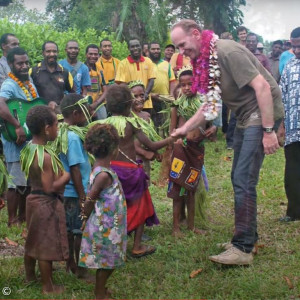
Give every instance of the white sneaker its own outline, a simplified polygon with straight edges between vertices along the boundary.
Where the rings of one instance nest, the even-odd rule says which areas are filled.
[[[233,244],[231,242],[228,242],[224,243],[218,243],[217,246],[218,248],[226,250],[231,249],[229,248],[233,247]],[[258,251],[257,243],[255,243],[253,248],[252,250],[252,254],[255,255],[259,252]]]
[[[248,265],[252,263],[253,261],[253,254],[251,253],[246,253],[234,247],[232,247],[218,255],[208,257],[213,262],[214,262],[227,265]]]

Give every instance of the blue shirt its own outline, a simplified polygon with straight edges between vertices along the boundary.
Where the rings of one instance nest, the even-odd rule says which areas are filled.
[[[279,71],[281,75],[282,73],[284,68],[287,62],[293,57],[294,57],[294,54],[288,51],[286,51],[282,53],[279,60]]]
[[[7,78],[3,83],[1,87],[0,93],[0,97],[2,97],[8,99],[15,98],[19,98],[27,100],[25,93],[23,91],[18,85],[15,81],[10,78]],[[3,150],[5,157],[6,162],[16,162],[20,161],[20,152],[22,149],[26,144],[26,142],[21,145],[17,145],[16,143],[8,141],[1,134],[1,138],[3,145]],[[31,82],[32,86],[33,86],[37,94],[37,91],[33,83]]]
[[[85,86],[91,86],[91,82],[90,78],[89,71],[88,67],[83,63],[82,63],[79,68],[76,75],[73,77],[76,90],[75,88],[77,94],[81,94],[82,87]],[[60,66],[61,65],[67,70],[68,70],[71,74],[75,66],[70,65],[66,59],[59,61]]]
[[[285,145],[300,141],[300,78],[300,60],[295,57],[288,61],[283,71],[280,82],[280,86],[282,93],[282,98],[285,110]]]
[[[78,135],[71,131],[68,131],[68,150],[66,154],[60,153],[60,158],[66,171],[70,173],[70,167],[72,166],[79,165],[79,167],[82,179],[82,183],[84,188],[85,194],[87,191],[87,187],[89,182],[89,178],[91,171],[91,166],[88,159],[88,153],[84,150],[82,142]],[[79,198],[75,188],[72,178],[65,187],[64,196],[67,197],[72,197]]]

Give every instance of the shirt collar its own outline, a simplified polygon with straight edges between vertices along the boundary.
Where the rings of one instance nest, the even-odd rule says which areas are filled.
[[[145,61],[145,57],[143,56],[142,55],[138,61],[133,60],[131,56],[129,55],[127,58],[130,63],[134,63],[143,62]]]
[[[107,59],[102,56],[99,58],[105,63],[111,63],[113,61],[113,57],[112,56],[108,59]]]
[[[41,68],[39,69],[43,70],[47,70],[48,71],[45,61],[45,60],[46,59],[42,60],[41,64]],[[61,72],[62,70],[61,66],[57,63],[56,64],[56,70],[54,71]]]
[[[270,53],[268,57],[268,58],[273,60],[276,61],[280,59],[280,55],[277,57],[276,58],[272,56],[272,53]]]
[[[157,65],[165,61],[164,59],[160,59],[156,64]]]

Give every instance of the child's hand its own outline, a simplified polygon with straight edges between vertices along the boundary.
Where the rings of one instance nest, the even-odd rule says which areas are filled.
[[[213,125],[214,126],[209,127],[205,132],[205,136],[206,138],[210,138],[214,136],[217,130],[217,127]]]
[[[180,138],[176,140],[177,141],[173,143],[177,144],[183,145],[183,140]]]
[[[159,162],[163,161],[162,160],[162,155],[156,152],[155,155],[155,159]]]
[[[154,152],[145,150],[144,155],[143,153],[144,158],[148,160],[152,160],[155,159],[155,153]]]

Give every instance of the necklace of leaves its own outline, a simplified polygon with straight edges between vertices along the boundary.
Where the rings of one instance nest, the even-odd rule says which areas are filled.
[[[3,162],[0,157],[0,197],[7,189],[9,181],[10,182],[11,182],[11,178],[8,173],[6,168]]]
[[[49,154],[51,158],[51,162],[54,173],[57,175],[59,174],[59,170],[63,171],[64,169],[62,164],[60,160],[50,144],[43,145],[35,144],[34,145],[31,141],[27,143],[27,144],[21,151],[20,155],[21,167],[22,170],[25,174],[26,178],[28,177],[30,168],[34,160],[36,154],[39,168],[43,171],[44,157],[45,151]]]
[[[95,121],[89,124],[88,127],[89,128],[96,124],[109,124],[113,125],[116,129],[118,133],[121,138],[124,138],[125,134],[125,129],[127,125],[127,122],[131,124],[134,128],[139,129],[141,129],[149,139],[153,141],[157,141],[161,140],[161,138],[156,132],[153,126],[149,123],[132,112],[132,117],[120,116],[112,116],[107,118],[107,119]]]

